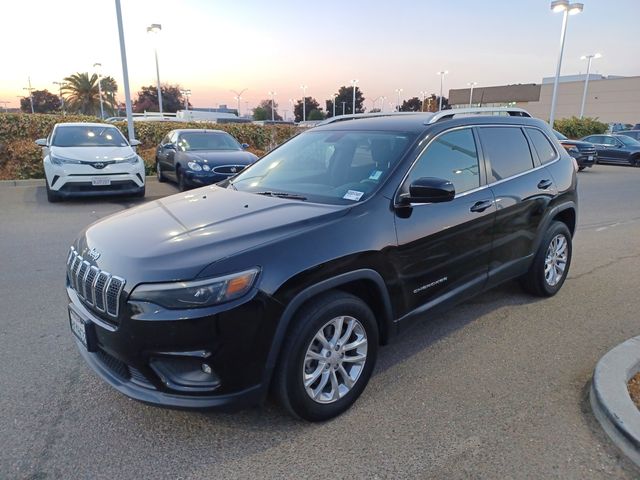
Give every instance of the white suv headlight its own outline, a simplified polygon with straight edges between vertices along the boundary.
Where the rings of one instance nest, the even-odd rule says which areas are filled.
[[[57,157],[53,155],[50,155],[49,157],[52,164],[58,165],[69,164],[80,164],[83,163],[79,160],[74,160]]]

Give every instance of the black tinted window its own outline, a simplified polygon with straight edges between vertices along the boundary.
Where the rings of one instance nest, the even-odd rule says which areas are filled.
[[[531,128],[528,128],[527,131],[540,160],[543,164],[551,161],[555,159],[557,155],[555,150],[552,145],[544,134],[539,130]]]
[[[523,132],[520,128],[512,127],[484,127],[479,129],[481,140],[485,154],[488,158],[491,165],[491,173],[494,181],[506,178],[527,171],[533,167],[533,161],[527,140]]]
[[[478,156],[473,134],[471,129],[463,129],[446,133],[436,138],[418,160],[408,177],[407,186],[412,182],[421,177],[434,177],[449,180],[453,183],[456,193],[464,192],[479,187],[480,183]]]
[[[593,143],[602,144],[603,142],[603,137],[601,136],[589,136],[582,139],[585,141]]]

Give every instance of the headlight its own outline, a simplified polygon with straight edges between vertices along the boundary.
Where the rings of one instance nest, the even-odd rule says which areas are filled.
[[[126,162],[132,164],[136,164],[140,159],[141,158],[137,155],[134,155],[132,156],[124,159],[121,161]]]
[[[578,148],[574,147],[571,147],[567,149],[570,154],[580,154],[580,152]]]
[[[187,164],[190,169],[196,171],[201,171],[202,169],[201,165],[196,162],[188,162],[188,164]]]
[[[170,283],[148,284],[143,284],[135,288],[131,295],[129,300],[149,302],[171,309],[197,308],[215,305],[237,299],[248,293],[254,284],[259,272],[259,268],[253,268],[245,271],[221,277],[195,281]]]
[[[81,160],[75,160],[65,159],[63,158],[50,155],[50,159],[51,163],[56,165],[69,164],[81,164]]]

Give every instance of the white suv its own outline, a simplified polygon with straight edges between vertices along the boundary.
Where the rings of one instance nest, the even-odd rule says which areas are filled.
[[[132,147],[140,144],[135,139],[130,144],[116,127],[99,123],[61,123],[55,125],[48,138],[36,140],[36,144],[43,147],[43,160],[46,179],[47,197],[51,203],[72,196],[124,195],[145,196],[145,170],[143,161],[136,153]]]

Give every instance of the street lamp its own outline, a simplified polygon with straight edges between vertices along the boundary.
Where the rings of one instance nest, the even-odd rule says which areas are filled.
[[[418,92],[420,93],[422,97],[421,110],[423,113],[424,111],[424,105],[427,92],[423,91]]]
[[[581,57],[581,61],[587,59],[588,61],[584,89],[581,107],[580,114],[579,118],[582,119],[583,117],[586,103],[587,93],[591,64],[593,59],[597,59],[603,56],[599,53],[594,53],[596,54],[585,55]]]
[[[356,84],[357,84],[359,80],[357,79],[352,79],[351,81],[353,93],[352,98],[353,98],[352,109],[352,113],[355,114],[356,112]]]
[[[189,89],[181,89],[180,92],[185,98],[185,111],[188,111],[188,106],[189,102],[188,100],[191,94],[191,90]]]
[[[345,115],[345,109],[346,101],[342,101],[341,104],[342,102],[342,115]]]
[[[34,112],[34,108],[32,92],[34,89],[31,84],[30,77],[28,77],[28,87],[24,87],[23,89],[28,91],[29,93],[30,102],[31,110],[32,114],[36,112]]]
[[[385,103],[387,99],[387,97],[386,96],[382,96],[380,97],[381,101],[381,113],[384,113]]]
[[[551,10],[556,13],[563,12],[563,19],[560,40],[560,49],[554,83],[551,106],[550,117],[550,124],[553,129],[557,97],[557,93],[561,68],[565,41],[568,17],[570,15],[574,15],[582,12],[584,7],[582,3],[572,3],[570,4],[568,0],[553,0],[550,5]]]
[[[473,92],[474,88],[477,84],[477,82],[470,82],[466,84],[469,86],[470,86],[470,92],[469,103],[469,107],[472,107],[473,103],[472,101],[473,99]]]
[[[307,85],[301,85],[300,87],[303,91],[303,122],[306,121],[306,89],[308,88]]]
[[[67,85],[63,82],[54,81],[53,84],[58,85],[59,91],[59,97],[60,99],[63,116],[66,115],[65,110],[64,98],[63,98],[61,90],[63,86]]]
[[[104,119],[104,114],[103,101],[101,85],[101,72],[100,74],[101,63],[94,63],[93,66],[96,69],[98,77],[99,97],[100,105],[101,119]]]
[[[271,97],[271,108],[272,112],[271,113],[271,120],[273,121],[275,120],[274,109],[274,97],[276,94],[276,92],[272,91],[270,91],[269,94]]]
[[[159,106],[159,112],[161,117],[163,117],[163,104],[162,99],[160,78],[159,73],[159,69],[157,47],[157,42],[154,42],[154,53],[156,66],[157,86]],[[160,33],[161,29],[162,29],[161,24],[151,24],[147,29],[147,33],[151,33],[156,35]]]
[[[399,88],[395,89],[395,91],[397,94],[397,110],[399,113],[400,109],[400,95],[403,90],[402,88]]]
[[[238,92],[234,90],[232,90],[230,91],[236,95],[236,97],[235,98],[237,102],[238,117],[240,117],[240,100],[242,99],[241,95],[249,89],[246,88]]]
[[[440,71],[436,73],[441,76],[440,77],[440,93],[439,106],[439,110],[437,111],[442,111],[443,95],[443,80],[445,75],[449,73],[447,70],[443,70],[445,71]]]
[[[332,95],[333,99],[333,112],[332,117],[335,117],[336,115],[336,99],[338,96],[339,95],[335,93]]]

